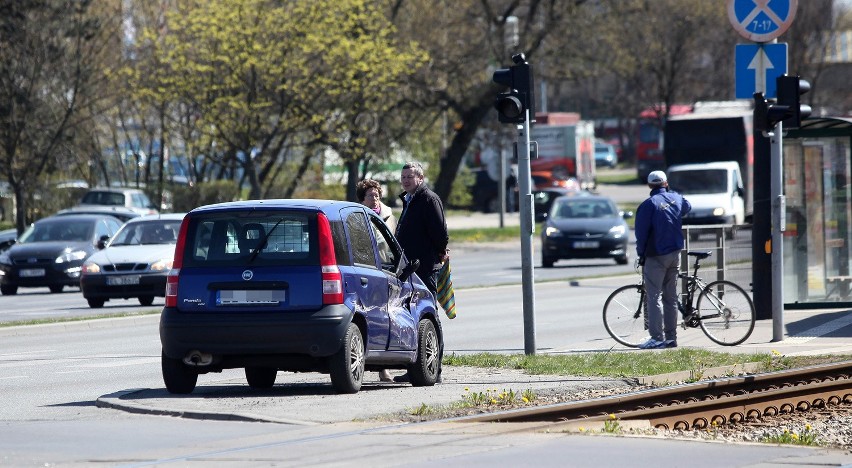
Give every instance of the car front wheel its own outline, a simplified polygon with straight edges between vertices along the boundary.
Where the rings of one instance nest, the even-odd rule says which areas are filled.
[[[104,306],[105,300],[106,299],[98,298],[88,298],[87,301],[90,308],[100,308]]]
[[[2,293],[2,295],[15,295],[17,292],[17,286],[3,285],[1,286],[0,287],[0,293]]]
[[[329,358],[329,368],[332,385],[336,392],[350,394],[359,392],[363,380],[365,361],[365,345],[359,327],[351,322],[344,338],[343,345],[340,350]]]
[[[163,353],[161,356],[161,365],[164,382],[168,391],[173,394],[188,394],[193,391],[197,383],[198,373],[184,365],[180,359],[169,358]]]
[[[51,293],[61,293],[63,290],[64,286],[62,285],[55,285],[49,287]]]
[[[440,370],[440,348],[439,339],[434,325],[430,319],[424,319],[419,322],[417,359],[408,369],[412,386],[431,386],[436,383]]]

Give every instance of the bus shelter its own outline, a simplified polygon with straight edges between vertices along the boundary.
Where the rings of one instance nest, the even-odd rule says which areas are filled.
[[[819,117],[805,120],[799,129],[788,131],[783,142],[783,158],[784,192],[786,199],[786,229],[783,233],[784,281],[784,308],[852,307],[852,247],[852,152],[852,118]]]

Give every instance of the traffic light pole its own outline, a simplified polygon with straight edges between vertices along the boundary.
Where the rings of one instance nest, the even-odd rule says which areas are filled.
[[[783,341],[784,337],[783,324],[783,274],[784,270],[783,263],[783,233],[786,229],[785,198],[783,191],[783,123],[779,122],[770,136],[771,154],[771,179],[770,186],[772,201],[771,261],[772,283],[772,298],[773,342]]]
[[[518,130],[518,143],[520,147],[518,152],[519,188],[519,205],[521,249],[522,283],[523,315],[524,321],[524,347],[526,355],[534,355],[536,351],[534,278],[533,271],[533,248],[532,237],[534,232],[533,213],[533,201],[531,189],[530,142],[530,120],[529,109],[527,109],[524,124],[516,126]]]

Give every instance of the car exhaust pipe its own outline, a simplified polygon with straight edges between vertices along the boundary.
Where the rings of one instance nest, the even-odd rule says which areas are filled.
[[[203,353],[197,350],[194,350],[187,353],[183,360],[183,363],[189,366],[207,366],[211,364],[213,360],[213,355],[210,353]]]

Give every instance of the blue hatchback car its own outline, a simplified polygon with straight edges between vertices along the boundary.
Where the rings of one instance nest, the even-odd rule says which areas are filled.
[[[199,374],[243,367],[248,384],[255,389],[273,387],[278,371],[329,373],[335,392],[352,394],[360,390],[365,370],[406,369],[413,385],[428,386],[436,383],[440,370],[442,333],[434,297],[414,272],[417,264],[408,262],[395,238],[380,218],[362,205],[349,202],[317,200],[258,200],[226,203],[196,208],[187,214],[180,227],[172,269],[166,281],[166,303],[161,316],[162,372],[166,387],[170,393],[190,393],[195,388]]]

